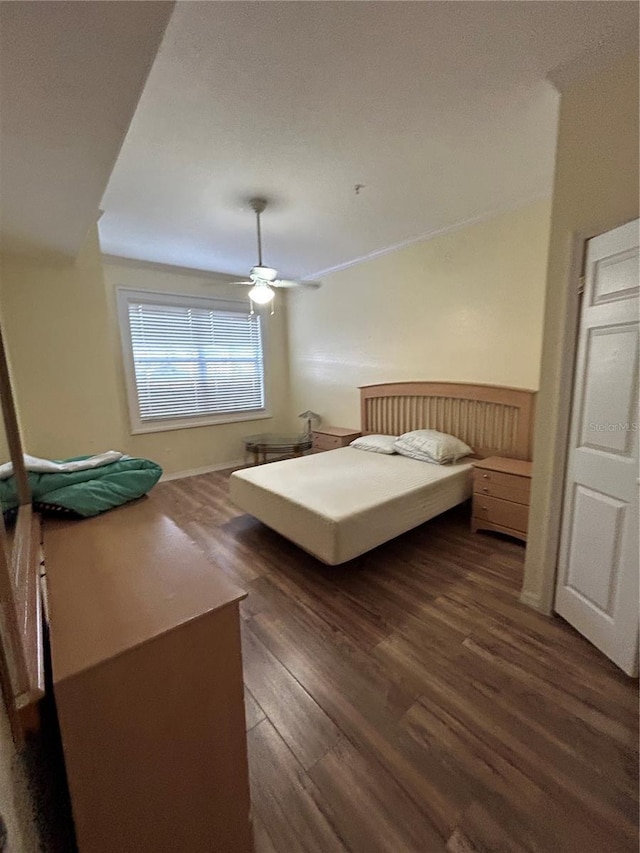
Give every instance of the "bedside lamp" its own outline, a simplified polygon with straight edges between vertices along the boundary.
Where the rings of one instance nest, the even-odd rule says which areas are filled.
[[[321,421],[321,416],[313,411],[308,410],[300,414],[298,417],[305,419],[306,423],[306,435],[309,436],[311,435],[312,427],[319,424]]]

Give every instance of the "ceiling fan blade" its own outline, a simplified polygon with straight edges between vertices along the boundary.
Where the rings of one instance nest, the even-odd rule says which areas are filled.
[[[275,286],[285,288],[311,288],[316,289],[322,286],[320,281],[311,281],[303,280],[299,281],[279,279],[271,283]]]
[[[239,281],[231,282],[232,284],[237,285],[241,285],[250,286],[254,284],[254,282],[250,280],[247,280],[243,281]]]

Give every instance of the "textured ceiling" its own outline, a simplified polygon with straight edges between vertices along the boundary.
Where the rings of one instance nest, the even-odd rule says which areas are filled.
[[[75,256],[86,237],[89,226],[96,221],[99,204],[173,8],[172,2],[59,2],[0,2],[0,248],[5,251],[47,253]]]
[[[623,41],[637,24],[637,4],[598,2],[213,2],[178,2],[104,197],[100,234],[105,253],[241,275],[256,261],[253,215],[242,200],[259,193],[274,201],[263,217],[265,260],[286,276],[309,276],[464,221],[518,205],[551,192],[558,97],[546,76],[606,42]],[[366,185],[357,195],[354,184]]]

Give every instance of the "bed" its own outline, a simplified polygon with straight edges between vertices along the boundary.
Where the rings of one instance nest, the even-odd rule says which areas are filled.
[[[434,465],[398,455],[383,455],[348,447],[295,459],[285,460],[235,472],[230,479],[230,494],[232,502],[328,565],[339,565],[425,522],[471,497],[473,456],[451,465]],[[472,447],[476,458],[498,455],[527,460],[531,454],[534,392],[497,386],[450,383],[413,382],[364,386],[360,389],[362,434],[398,435],[416,429],[434,429],[457,436]]]

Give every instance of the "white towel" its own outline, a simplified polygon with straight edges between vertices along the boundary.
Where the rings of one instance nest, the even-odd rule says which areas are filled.
[[[123,453],[116,451],[110,450],[83,460],[68,462],[57,462],[32,456],[28,454],[23,455],[26,471],[40,473],[61,473],[87,470],[100,467],[118,461],[124,457]],[[6,479],[13,475],[13,465],[11,461],[0,466],[0,479]]]

